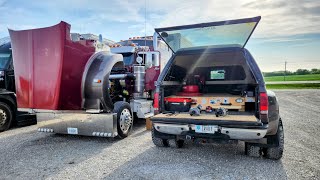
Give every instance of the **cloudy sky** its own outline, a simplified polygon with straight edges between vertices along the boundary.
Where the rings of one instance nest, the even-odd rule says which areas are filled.
[[[146,30],[147,35],[152,35],[154,27],[163,27],[243,18],[258,16],[263,16],[257,28],[252,37],[246,46],[254,56],[263,71],[284,70],[284,61],[288,61],[288,70],[294,70],[298,68],[320,68],[320,0],[314,0],[198,0],[136,0],[132,1],[128,0],[40,0],[0,0],[0,37],[8,36],[7,27],[16,30],[50,26],[58,23],[62,20],[67,22],[72,25],[72,32],[101,34],[106,38],[111,39],[116,41],[130,37],[144,35]]]

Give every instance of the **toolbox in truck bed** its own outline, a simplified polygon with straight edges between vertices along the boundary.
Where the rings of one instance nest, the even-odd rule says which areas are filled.
[[[243,111],[245,110],[245,103],[248,102],[255,102],[255,97],[249,97],[245,96],[235,95],[225,93],[222,93],[218,94],[204,94],[197,96],[179,96],[173,95],[165,98],[165,103],[167,99],[171,100],[184,99],[192,99],[194,103],[192,103],[191,107],[196,107],[201,104],[202,110],[204,110],[208,106],[209,106],[213,108],[218,108],[222,107],[223,108],[236,110]],[[187,112],[185,111],[180,111],[183,112]],[[167,107],[166,110],[168,110]]]
[[[192,104],[193,100],[192,98],[180,97],[168,97],[164,99],[165,103],[165,108],[169,111],[171,111],[176,112],[174,111],[183,112],[188,112],[191,107],[191,102]]]
[[[184,119],[203,120],[210,120],[215,121],[219,120],[230,121],[242,121],[247,122],[245,121],[252,122],[257,122],[257,118],[253,115],[246,114],[244,115],[229,115],[222,117],[216,117],[213,113],[207,114],[209,113],[202,114],[199,116],[192,116],[186,113],[165,114],[162,113],[153,117],[152,119],[174,119]]]

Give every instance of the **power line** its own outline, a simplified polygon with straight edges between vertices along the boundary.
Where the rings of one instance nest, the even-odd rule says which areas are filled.
[[[147,46],[147,42],[146,38],[147,34],[147,0],[145,0],[145,39],[144,37],[145,41],[145,46]]]
[[[293,61],[285,61],[287,62],[291,64],[304,64],[308,63],[313,64],[320,64],[320,61],[304,61],[300,62],[296,61],[292,62]],[[257,61],[258,64],[271,64],[278,65],[284,63],[286,62],[284,61],[274,62],[273,63],[267,62],[261,62]]]

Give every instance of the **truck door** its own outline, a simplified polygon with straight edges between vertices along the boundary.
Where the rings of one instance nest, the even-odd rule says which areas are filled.
[[[6,89],[9,91],[15,92],[15,83],[14,70],[13,63],[12,54],[10,57],[10,61],[7,71],[6,69],[5,77]]]

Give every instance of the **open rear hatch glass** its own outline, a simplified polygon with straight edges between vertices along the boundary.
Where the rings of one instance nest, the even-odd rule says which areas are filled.
[[[224,21],[205,23],[189,25],[170,27],[164,28],[160,28],[154,29],[175,53],[178,49],[185,48],[197,47],[206,46],[229,47],[244,47],[249,39],[254,30],[261,18],[262,17],[258,16],[257,17],[242,19]]]

